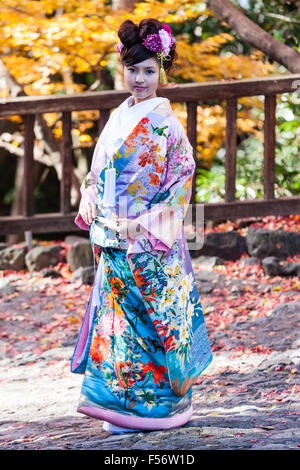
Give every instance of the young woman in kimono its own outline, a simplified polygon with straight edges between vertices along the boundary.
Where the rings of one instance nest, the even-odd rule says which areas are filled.
[[[185,134],[183,126],[173,113],[169,100],[156,95],[157,89],[166,83],[166,76],[176,55],[174,41],[170,28],[154,19],[145,19],[138,25],[127,19],[118,30],[119,40],[118,49],[124,69],[124,81],[131,95],[113,111],[97,142],[90,170],[81,187],[82,198],[75,222],[81,229],[89,230],[96,266],[95,279],[72,359],[71,372],[84,374],[78,412],[104,421],[104,429],[110,432],[119,433],[132,431],[168,429],[186,424],[192,414],[192,385],[212,359],[210,345],[205,327],[202,309],[183,227],[183,221],[190,201],[195,164],[192,148]]]

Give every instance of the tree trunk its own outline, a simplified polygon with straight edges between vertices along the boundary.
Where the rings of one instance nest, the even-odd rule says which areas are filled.
[[[23,184],[23,158],[17,158],[17,163],[15,175],[14,186],[14,197],[10,213],[11,216],[20,215],[23,211],[23,190],[22,192]],[[10,234],[6,236],[6,243],[10,245],[17,243],[24,242],[24,233],[19,233],[17,234]]]
[[[271,59],[285,66],[292,73],[300,73],[300,54],[294,49],[286,45],[272,36],[244,15],[244,14],[231,4],[230,0],[206,0],[209,7],[218,17],[226,22],[238,35],[241,39],[264,53]]]

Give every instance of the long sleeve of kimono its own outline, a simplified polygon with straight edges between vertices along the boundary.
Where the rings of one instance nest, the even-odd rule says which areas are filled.
[[[84,221],[81,214],[83,208],[87,203],[96,201],[96,185],[98,177],[103,168],[105,164],[105,152],[103,142],[107,134],[108,125],[106,125],[103,130],[98,140],[94,150],[91,166],[90,170],[84,179],[80,187],[81,197],[78,213],[75,219],[75,223],[83,230],[89,230],[89,226]]]
[[[193,156],[193,149],[186,136],[182,125],[178,122],[171,127],[165,148],[164,170],[162,176],[162,184],[158,192],[151,202],[148,210],[140,215],[136,220],[147,230],[151,243],[166,251],[171,248],[178,235],[179,230],[182,224],[188,208],[192,192],[192,184],[195,167],[195,162]]]

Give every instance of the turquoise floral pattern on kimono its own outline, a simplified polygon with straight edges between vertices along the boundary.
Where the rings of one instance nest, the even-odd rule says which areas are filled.
[[[126,251],[110,248],[103,248],[102,255],[102,280],[100,284],[101,296],[101,307],[96,309],[85,370],[85,375],[82,387],[79,405],[79,410],[96,407],[117,412],[121,411],[139,417],[150,416],[155,419],[168,417],[190,410],[192,390],[183,397],[176,396],[170,384],[164,349],[152,321],[145,308],[142,297],[133,277],[126,258]]]

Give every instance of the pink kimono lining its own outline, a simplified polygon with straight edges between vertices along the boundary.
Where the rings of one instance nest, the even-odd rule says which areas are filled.
[[[147,418],[127,415],[101,408],[90,406],[80,406],[77,410],[78,412],[94,418],[107,421],[115,425],[133,429],[149,430],[157,430],[168,429],[182,426],[186,424],[192,415],[193,411],[192,403],[190,408],[182,413],[166,418]]]

